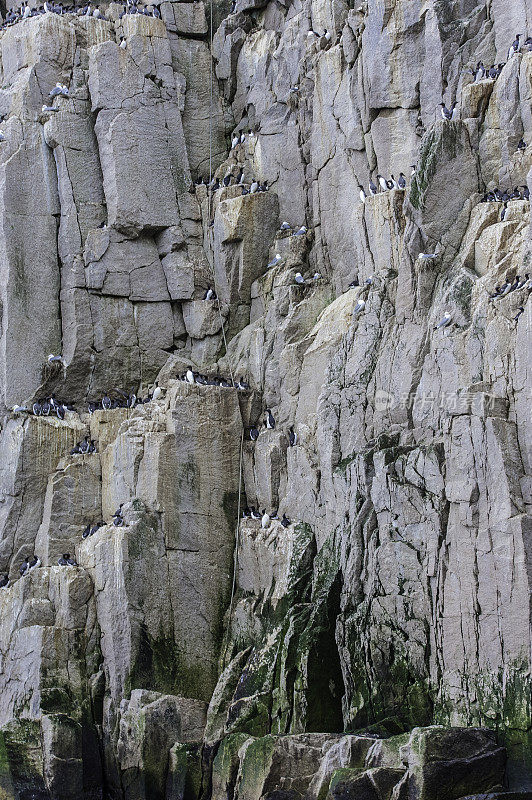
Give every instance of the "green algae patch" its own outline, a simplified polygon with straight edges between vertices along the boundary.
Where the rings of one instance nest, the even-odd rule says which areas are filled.
[[[264,779],[270,767],[275,744],[275,736],[267,735],[253,741],[246,750],[241,769],[241,781],[239,787],[239,796],[251,800],[259,800],[262,794],[262,788],[264,783]]]

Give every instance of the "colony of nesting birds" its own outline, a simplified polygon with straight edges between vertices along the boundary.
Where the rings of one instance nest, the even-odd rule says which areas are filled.
[[[107,19],[97,7],[93,8],[90,4],[82,4],[74,3],[70,5],[65,5],[61,3],[46,2],[42,5],[35,8],[31,8],[25,3],[15,9],[11,9],[7,12],[5,20],[0,27],[0,29],[4,29],[20,22],[25,19],[42,15],[48,12],[60,15],[73,14],[79,16],[93,17],[97,19],[105,20]],[[144,6],[139,4],[138,0],[126,0],[126,4],[120,13],[119,17],[130,14],[139,14],[157,18],[161,17],[158,5],[151,4]]]

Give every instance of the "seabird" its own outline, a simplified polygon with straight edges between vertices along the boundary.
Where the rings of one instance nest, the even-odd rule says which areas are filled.
[[[516,288],[518,290],[522,289],[528,283],[529,279],[530,278],[529,273],[525,273],[524,278],[521,280]]]
[[[510,46],[509,51],[508,49],[507,60],[508,60],[519,51],[519,48],[520,44],[519,40],[522,35],[521,34],[517,34],[515,39]]]
[[[285,513],[283,513],[283,516],[281,520],[281,524],[284,528],[288,528],[290,526],[291,522],[287,517]]]
[[[195,380],[194,372],[189,368],[186,373],[185,379],[188,383],[192,384],[196,381]]]
[[[112,523],[114,527],[122,527],[124,523],[122,516],[118,516],[113,518],[113,522]]]
[[[293,236],[302,236],[306,234],[307,233],[307,229],[305,226],[301,226],[299,230],[293,234],[295,235]]]
[[[297,441],[297,436],[292,426],[289,430],[288,438],[289,440],[289,444],[291,447],[296,445]]]
[[[446,327],[450,324],[452,317],[450,313],[446,311],[443,316],[439,323],[435,326],[435,330]]]
[[[127,47],[127,40],[124,38],[122,38],[119,46],[122,49],[126,49]]]
[[[104,396],[102,399],[102,408],[106,410],[107,410],[111,409],[112,401],[111,403],[111,398],[108,396]]]
[[[514,322],[517,322],[519,318],[524,311],[524,307],[523,306],[519,306],[516,314],[513,319]]]
[[[313,281],[317,281],[320,280],[322,276],[321,275],[319,272],[315,272],[312,279]]]
[[[505,282],[501,287],[499,294],[499,298],[505,296],[510,292],[512,287],[512,283],[508,281],[505,281]]]
[[[523,151],[526,149],[527,145],[525,141],[521,138],[518,143],[517,147],[519,151]]]
[[[507,209],[507,202],[505,202],[501,211],[500,217],[501,221],[503,221],[505,217]]]
[[[274,429],[275,427],[275,420],[270,409],[267,409],[266,414],[266,428],[269,429]]]
[[[371,195],[375,195],[378,193],[378,189],[374,182],[370,179],[368,184],[369,190]]]
[[[282,256],[278,253],[277,253],[274,258],[267,266],[267,268],[271,268],[275,266],[282,261]]]
[[[46,105],[43,105],[41,109],[41,113],[59,112],[61,110],[58,108]]]
[[[363,311],[365,307],[365,301],[361,298],[357,303],[353,310],[353,315],[356,315]]]
[[[21,565],[19,569],[19,572],[21,576],[25,576],[29,570],[29,562],[27,558],[25,558]]]
[[[295,279],[295,282],[300,285],[305,285],[305,280],[301,274],[300,272],[297,272],[294,279]]]
[[[252,194],[257,193],[259,189],[259,182],[254,179],[251,184],[249,192]]]
[[[285,221],[281,224],[280,229],[282,231],[286,231],[291,230],[291,227],[289,223]]]
[[[388,190],[388,186],[386,180],[382,175],[378,174],[377,177],[379,183],[381,188],[384,192]]]
[[[91,526],[92,525],[88,524],[82,533],[82,539],[88,538],[90,536],[91,532]]]
[[[270,516],[266,511],[264,508],[261,520],[261,527],[266,530],[269,526],[271,521]]]
[[[326,29],[324,29],[323,38],[325,38],[327,42],[331,41],[331,33]]]
[[[216,299],[216,295],[215,292],[211,286],[209,286],[204,296],[204,300],[209,300]]]
[[[417,169],[416,165],[410,165],[411,171],[411,176],[414,176],[416,173],[416,169]]]
[[[521,282],[521,279],[519,275],[516,275],[516,276],[510,288],[509,293],[513,292],[514,291],[518,288]]]
[[[40,567],[42,562],[41,561],[36,555],[33,555],[32,559],[29,561],[28,566],[28,571],[36,567],[36,568]]]
[[[299,86],[292,86],[294,87],[290,87],[289,92],[291,93],[295,93],[299,92]]]
[[[400,189],[405,189],[406,187],[406,179],[403,173],[401,171],[397,182],[399,190]]]
[[[15,414],[19,414],[24,412],[28,412],[28,408],[24,406],[19,405],[15,405],[12,409],[12,413]]]
[[[475,72],[475,81],[479,81],[483,79],[486,73],[485,67],[484,66],[482,62],[478,62]]]
[[[437,257],[437,253],[421,253],[418,255],[418,259],[424,260],[428,259],[432,259]]]
[[[454,110],[457,104],[457,101],[454,101],[452,104],[450,109],[447,108],[444,102],[442,102],[439,104],[441,108],[441,115],[444,120],[452,120]]]
[[[63,360],[62,356],[55,356],[57,355],[50,354],[47,359],[49,364],[56,363],[60,363],[64,364],[64,360]]]
[[[354,288],[358,288],[360,284],[359,283],[358,278],[356,278],[348,285],[348,289]]]
[[[239,139],[240,143],[242,144],[244,143],[246,139],[246,135],[245,132],[242,132]]]
[[[257,520],[261,519],[261,514],[256,511],[254,506],[252,506],[250,511],[251,515],[251,518]]]
[[[258,439],[259,435],[259,431],[256,427],[252,427],[249,432],[250,438],[252,441],[256,441]]]
[[[367,196],[363,187],[359,184],[358,186],[359,190],[359,194],[360,200],[363,204],[364,203]]]
[[[55,411],[56,415],[60,420],[64,420],[65,418],[66,407],[63,405],[56,405],[55,407]]]
[[[0,578],[0,588],[3,588],[8,585],[9,579],[7,574],[5,572]]]
[[[153,392],[152,396],[152,400],[157,400],[161,397],[163,393],[163,389],[160,386],[156,386]]]
[[[234,138],[232,140],[232,149],[235,149],[239,143],[239,136],[234,136]]]

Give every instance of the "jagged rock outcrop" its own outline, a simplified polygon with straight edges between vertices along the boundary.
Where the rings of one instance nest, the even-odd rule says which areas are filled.
[[[507,55],[516,32],[532,35],[530,2],[374,3],[255,0],[207,3],[163,0],[157,15],[123,12],[121,4],[102,2],[98,16],[48,11],[4,26],[0,34],[0,570],[8,575],[0,589],[0,793],[7,798],[151,800],[455,800],[485,792],[494,798],[532,789],[531,621],[532,535],[531,301],[530,233],[532,53],[524,35],[515,54]],[[392,173],[408,182],[359,201],[359,186]],[[481,61],[502,66],[496,79],[475,79],[469,68]],[[441,100],[458,104],[452,121],[439,118]],[[48,97],[57,82],[69,85],[66,95]]]

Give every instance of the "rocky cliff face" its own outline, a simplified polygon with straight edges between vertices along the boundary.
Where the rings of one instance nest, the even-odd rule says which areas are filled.
[[[532,178],[532,53],[526,45],[507,57],[516,33],[532,33],[530,0],[356,3],[339,0],[161,2],[159,19],[103,4],[101,17],[48,12],[20,20],[0,31],[2,133],[0,148],[0,493],[0,570],[8,574],[0,593],[0,785],[6,798],[153,800],[453,799],[481,792],[532,788],[531,628],[532,526],[530,208],[524,188]],[[408,186],[368,195],[368,179],[405,173]],[[64,414],[35,415],[31,404],[52,398],[70,405]],[[478,63],[502,65],[496,79],[475,80],[467,68]],[[215,192],[193,181],[243,173]],[[441,100],[458,103],[452,121],[440,118]],[[269,511],[271,521],[239,516],[248,507]],[[225,381],[186,382],[188,370]],[[72,452],[85,436],[96,444],[87,454]],[[36,554],[40,562],[21,576],[19,565]],[[48,94],[59,81],[70,90],[52,101]],[[270,191],[243,193],[256,179]],[[518,199],[496,199],[519,185]],[[64,552],[79,566],[57,565]]]

